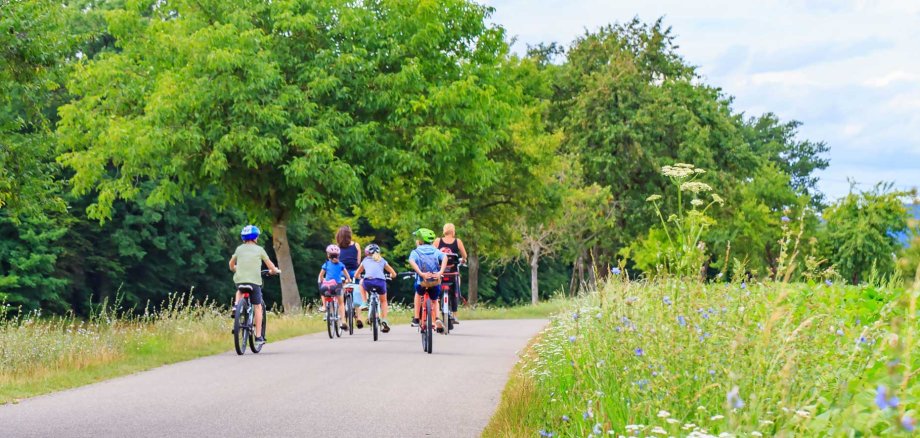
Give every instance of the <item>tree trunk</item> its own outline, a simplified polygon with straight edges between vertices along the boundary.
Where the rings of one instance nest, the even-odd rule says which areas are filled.
[[[531,269],[531,284],[532,300],[532,304],[536,305],[539,301],[539,295],[538,274],[540,253],[540,249],[534,249],[532,254],[530,263]]]
[[[469,283],[468,289],[469,299],[469,305],[475,305],[478,301],[478,281],[480,264],[478,255],[475,249],[471,249],[468,254],[468,261]]]
[[[278,267],[281,271],[281,282],[282,302],[286,313],[294,312],[300,309],[301,305],[301,299],[296,281],[287,234],[287,224],[285,220],[276,220],[273,224],[273,246],[278,263]]]

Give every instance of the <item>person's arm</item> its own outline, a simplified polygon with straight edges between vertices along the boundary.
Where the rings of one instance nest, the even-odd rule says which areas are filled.
[[[438,277],[442,276],[446,270],[447,265],[448,261],[448,256],[444,255],[441,260],[441,263],[440,270],[437,274]]]
[[[261,256],[262,260],[268,268],[270,274],[276,274],[281,272],[273,263],[270,259],[266,251],[262,247],[262,252]]]
[[[357,241],[353,242],[357,249],[357,262],[360,268],[361,262],[362,264],[363,256],[362,249],[360,245]]]
[[[343,273],[345,277],[346,282],[352,282],[351,276],[349,273],[348,269],[343,266]]]
[[[427,278],[423,272],[422,273],[416,261],[414,260],[413,260],[410,256],[409,263],[412,268],[420,278]]]
[[[432,242],[432,246],[436,247],[434,248],[439,248],[439,246],[441,239],[442,238],[438,237]]]
[[[385,270],[392,276],[390,277],[394,279],[397,277],[397,273],[388,263],[385,266]]]
[[[360,278],[360,277],[364,270],[363,264],[360,264],[358,268],[355,273],[355,279]]]
[[[462,241],[458,237],[457,241],[460,253],[461,258],[464,260],[468,259],[467,258],[467,253],[464,246]]]
[[[323,280],[325,276],[325,268],[321,268],[321,270],[318,277],[318,283],[322,283]]]
[[[236,261],[237,257],[235,253],[231,258],[229,262],[229,268],[232,272],[236,272]]]

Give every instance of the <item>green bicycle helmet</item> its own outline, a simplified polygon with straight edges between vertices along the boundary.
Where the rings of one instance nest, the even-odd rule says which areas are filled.
[[[414,232],[413,235],[420,239],[423,243],[432,243],[436,238],[435,232],[429,229],[425,228],[420,228]]]

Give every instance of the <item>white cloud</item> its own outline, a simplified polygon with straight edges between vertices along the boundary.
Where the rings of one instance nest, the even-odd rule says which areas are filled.
[[[882,76],[870,79],[864,82],[864,84],[871,87],[882,88],[898,82],[920,82],[920,75],[907,72],[903,70],[896,70]]]

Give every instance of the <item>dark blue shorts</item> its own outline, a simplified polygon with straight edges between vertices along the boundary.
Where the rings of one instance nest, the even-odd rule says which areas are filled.
[[[436,300],[440,298],[441,294],[441,286],[439,285],[434,286],[427,288],[422,287],[419,283],[415,285],[416,294],[422,296],[427,291],[428,295],[431,300]]]
[[[363,286],[365,290],[370,291],[374,291],[381,295],[387,295],[387,287],[386,280],[382,279],[373,279],[367,278],[363,280]]]
[[[242,283],[236,285],[238,291],[244,292],[248,292],[250,296],[250,300],[251,304],[256,305],[260,305],[263,303],[262,286],[250,283]],[[249,286],[253,289],[250,291],[246,289],[240,289],[240,286]]]

